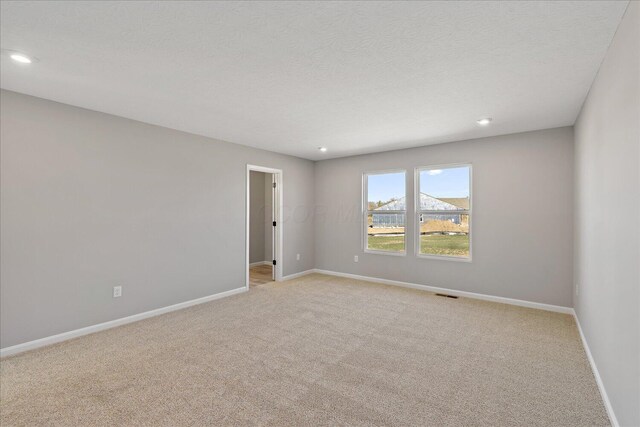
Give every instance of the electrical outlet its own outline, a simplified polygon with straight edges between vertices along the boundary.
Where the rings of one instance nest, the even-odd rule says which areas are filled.
[[[296,256],[296,260],[300,261],[299,260],[301,259],[301,255],[298,253]]]
[[[354,262],[359,262],[359,260],[358,255],[355,255],[354,258]]]
[[[576,296],[579,295],[579,285],[577,282],[575,285],[575,292]]]
[[[113,298],[121,297],[122,295],[122,286],[114,286],[113,289]]]

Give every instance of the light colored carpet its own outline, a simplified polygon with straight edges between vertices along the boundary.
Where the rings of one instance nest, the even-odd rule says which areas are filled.
[[[456,300],[440,297],[427,292],[313,274],[287,282],[264,284],[245,293],[73,340],[6,359],[1,362],[1,426],[26,425],[360,425],[573,426],[608,425],[606,414],[572,316],[462,298]]]

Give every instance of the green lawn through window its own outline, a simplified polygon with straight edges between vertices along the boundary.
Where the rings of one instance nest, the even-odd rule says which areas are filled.
[[[421,235],[420,254],[429,255],[435,255],[469,257],[469,239],[468,235]],[[378,236],[368,236],[368,249],[388,251],[404,251],[404,236]]]

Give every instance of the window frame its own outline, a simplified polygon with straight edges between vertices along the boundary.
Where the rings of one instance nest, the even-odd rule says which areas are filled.
[[[364,253],[376,254],[381,255],[398,256],[403,257],[407,255],[407,237],[409,218],[408,219],[407,200],[407,169],[389,169],[387,170],[370,171],[362,173],[362,204],[361,211],[362,248]],[[394,214],[392,213],[399,214],[404,213],[405,217],[404,236],[404,251],[388,251],[372,249],[368,249],[368,216],[370,212],[368,208],[368,177],[371,175],[378,175],[391,174],[393,173],[403,173],[405,177],[404,187],[405,185],[405,210],[391,211],[385,211],[385,213]]]
[[[473,207],[473,166],[471,162],[457,163],[422,166],[414,168],[414,204],[415,210],[414,214],[415,240],[414,250],[417,258],[471,263],[473,252],[472,235],[473,227],[472,223],[473,219],[472,211]],[[420,173],[427,170],[460,168],[461,167],[469,167],[469,209],[465,211],[469,217],[469,230],[468,234],[469,240],[469,255],[466,257],[459,257],[446,255],[426,254],[422,254],[420,250],[421,241],[420,232],[420,216],[424,214],[449,214],[453,211],[420,210],[420,195],[421,191],[420,184]]]

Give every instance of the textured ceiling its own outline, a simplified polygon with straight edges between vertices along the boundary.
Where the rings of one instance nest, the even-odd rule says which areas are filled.
[[[245,2],[1,2],[1,47],[23,51],[40,59],[30,66],[18,65],[2,54],[1,83],[2,88],[215,138],[312,159],[328,158],[573,124],[628,2]],[[490,127],[479,127],[474,120],[488,115],[495,119]],[[328,146],[328,153],[318,153],[318,146]]]

